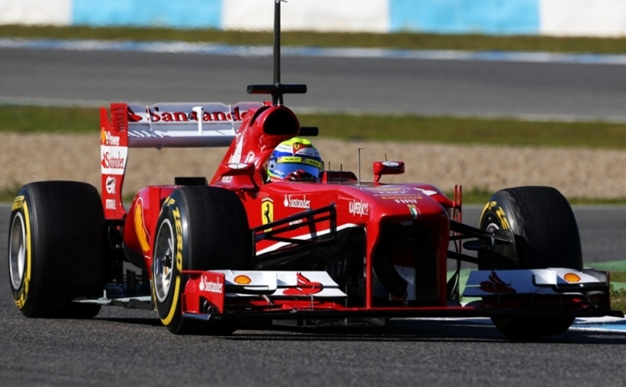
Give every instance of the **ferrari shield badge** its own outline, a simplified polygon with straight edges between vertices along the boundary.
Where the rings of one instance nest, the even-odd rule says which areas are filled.
[[[274,219],[273,208],[273,203],[272,199],[268,198],[262,201],[261,207],[261,211],[262,223],[263,225],[267,224],[272,223]],[[267,229],[264,231],[271,231],[271,229]]]

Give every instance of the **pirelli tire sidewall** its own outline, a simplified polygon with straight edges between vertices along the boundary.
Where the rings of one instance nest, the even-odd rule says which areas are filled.
[[[155,303],[158,315],[164,325],[176,334],[182,322],[181,299],[186,281],[189,276],[183,276],[182,271],[189,266],[190,262],[185,262],[185,258],[190,256],[190,248],[189,233],[184,231],[188,229],[188,215],[181,195],[175,191],[164,201],[158,221],[155,236],[155,241],[160,232],[169,232],[166,230],[161,230],[167,220],[172,228],[174,245],[171,270],[173,270],[171,284],[163,302],[159,300],[156,293],[156,287],[153,285],[153,299]],[[153,281],[157,280],[153,277]]]
[[[9,282],[13,298],[16,305],[21,312],[27,316],[32,314],[34,303],[36,299],[37,286],[32,279],[34,274],[33,260],[34,250],[36,247],[33,241],[33,233],[37,233],[37,227],[33,220],[32,214],[33,208],[29,193],[27,190],[22,189],[13,203],[10,217],[9,228],[9,258],[8,262],[9,278]],[[19,253],[15,249],[19,247],[14,245],[13,239],[18,237],[23,238],[24,248],[24,264],[21,275],[21,280],[19,274],[14,271],[17,269],[12,263],[10,255]],[[17,226],[23,227],[21,235],[14,235]]]
[[[493,225],[501,229],[513,231],[514,237],[514,249],[505,250],[508,259],[497,268],[503,269],[515,269],[522,268],[526,269],[552,267],[566,267],[581,270],[583,266],[581,243],[577,223],[571,207],[565,197],[557,190],[551,187],[531,186],[504,189],[493,194],[483,209],[480,219],[479,227],[484,230]]]
[[[515,214],[509,205],[511,199],[505,190],[500,190],[492,195],[483,208],[479,222],[479,228],[483,230],[490,228],[496,228],[502,230],[512,231],[514,234],[518,234],[517,225],[518,219],[510,217]],[[515,269],[520,267],[516,251],[516,242],[513,247],[506,255],[507,260],[499,262],[501,269]],[[483,265],[478,265],[482,269],[492,269],[481,266]],[[487,253],[479,252],[479,257]]]

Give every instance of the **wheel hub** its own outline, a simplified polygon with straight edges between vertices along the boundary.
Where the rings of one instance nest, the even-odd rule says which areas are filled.
[[[156,296],[159,301],[163,302],[168,296],[173,278],[173,272],[172,268],[175,236],[174,237],[173,228],[169,220],[165,220],[159,228],[156,239],[153,266],[153,272]]]
[[[12,285],[14,289],[19,289],[23,281],[26,264],[26,257],[27,251],[24,221],[22,214],[18,212],[14,218],[11,226],[9,250],[9,269]]]

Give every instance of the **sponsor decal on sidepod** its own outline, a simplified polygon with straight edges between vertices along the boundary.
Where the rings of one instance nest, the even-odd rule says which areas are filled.
[[[361,201],[354,201],[354,200],[349,203],[349,213],[355,216],[367,216],[369,213],[369,204]]]
[[[301,198],[294,197],[291,195],[285,195],[284,198],[284,206],[288,208],[294,208],[309,209],[310,207],[310,200],[306,199],[306,195]]]

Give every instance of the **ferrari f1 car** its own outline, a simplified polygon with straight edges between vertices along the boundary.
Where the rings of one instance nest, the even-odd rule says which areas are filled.
[[[317,128],[301,126],[294,112],[283,104],[283,94],[306,92],[306,85],[282,85],[276,71],[273,85],[250,85],[247,92],[271,94],[272,102],[228,105],[217,103],[139,105],[119,103],[101,109],[101,192],[86,182],[48,181],[27,184],[21,189],[12,206],[8,252],[10,284],[15,304],[25,316],[94,317],[103,305],[155,309],[162,323],[173,333],[227,334],[234,332],[242,321],[276,320],[307,321],[408,317],[489,317],[504,335],[511,338],[541,337],[566,331],[577,316],[623,315],[610,309],[608,272],[584,268],[577,224],[569,203],[556,189],[545,187],[517,187],[497,191],[485,205],[477,228],[461,222],[462,198],[460,187],[451,200],[434,185],[420,183],[386,184],[383,177],[405,172],[403,161],[373,162],[373,182],[361,181],[353,171],[324,170],[314,182],[266,182],[265,166],[276,145],[295,136],[316,136]],[[217,147],[229,147],[213,177],[179,177],[170,185],[152,185],[139,190],[127,209],[122,200],[122,189],[130,147]],[[476,264],[460,295],[459,272],[447,276],[447,260]]]

